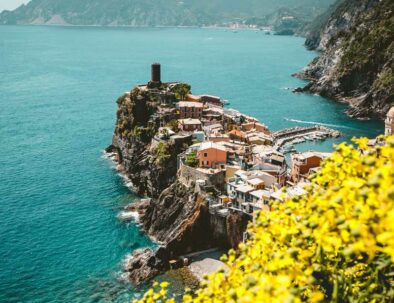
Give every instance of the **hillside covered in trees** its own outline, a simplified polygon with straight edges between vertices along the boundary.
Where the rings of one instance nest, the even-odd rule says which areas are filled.
[[[0,24],[30,24],[91,25],[114,26],[198,26],[224,24],[230,22],[242,22],[253,17],[262,18],[284,8],[290,11],[303,12],[303,18],[310,21],[316,16],[326,10],[334,0],[321,1],[317,0],[247,0],[243,1],[231,0],[204,0],[198,1],[190,0],[70,0],[33,0],[26,5],[22,5],[14,11],[5,11],[0,14]]]
[[[394,104],[394,0],[340,0],[329,11],[312,22],[307,29],[307,36],[306,45],[309,49],[321,51],[321,55],[317,58],[302,72],[298,76],[310,80],[310,84],[306,86],[304,90],[349,103],[350,107],[348,114],[353,117],[364,118],[374,115],[384,118],[387,112]]]

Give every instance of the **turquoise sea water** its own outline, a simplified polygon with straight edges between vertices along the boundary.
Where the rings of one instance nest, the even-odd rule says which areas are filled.
[[[127,302],[135,290],[117,282],[122,259],[134,249],[152,244],[133,224],[125,225],[115,218],[120,208],[136,198],[130,193],[108,161],[102,158],[102,150],[110,143],[115,120],[116,97],[136,84],[149,80],[149,65],[156,61],[162,63],[164,81],[180,80],[192,83],[194,92],[219,95],[231,102],[231,106],[258,118],[273,130],[313,122],[331,125],[346,133],[346,140],[355,135],[374,136],[383,130],[383,123],[379,121],[363,122],[347,118],[344,113],[345,106],[320,97],[306,94],[294,94],[288,89],[303,85],[302,81],[289,77],[308,63],[317,54],[304,50],[302,38],[263,35],[250,31],[233,32],[216,29],[124,29],[69,27],[15,27],[1,26],[0,32],[0,302]],[[304,146],[300,149],[330,150],[334,140]],[[305,121],[296,123],[289,120]]]

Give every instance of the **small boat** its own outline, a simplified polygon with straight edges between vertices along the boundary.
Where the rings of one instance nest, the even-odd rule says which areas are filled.
[[[230,102],[227,100],[222,100],[222,103],[225,105],[230,105]]]
[[[313,141],[318,140],[320,139],[318,135],[314,134],[313,133],[310,137]]]
[[[302,138],[298,138],[294,140],[293,139],[293,144],[298,144],[306,142],[304,141],[306,140]]]
[[[318,140],[325,140],[326,138],[326,136],[324,134],[318,133],[314,135],[315,139]]]
[[[290,144],[287,144],[285,145],[281,148],[281,152],[286,153],[290,153],[297,150],[295,148],[294,146]]]

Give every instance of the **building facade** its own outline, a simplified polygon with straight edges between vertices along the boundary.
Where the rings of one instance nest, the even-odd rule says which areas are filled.
[[[199,166],[202,168],[219,168],[227,163],[227,153],[226,148],[221,145],[218,144],[213,142],[206,142],[201,144],[201,148],[198,152],[197,157],[199,161]]]
[[[180,129],[186,132],[202,131],[202,126],[201,121],[197,119],[193,119],[189,118],[190,119],[182,119],[178,120]]]
[[[307,177],[312,169],[316,168],[320,166],[323,158],[319,153],[311,152],[304,152],[306,153],[294,154],[292,155],[291,164],[291,181],[298,182]]]
[[[180,120],[181,119],[188,119],[188,118],[201,120],[203,111],[203,104],[199,102],[182,101],[178,103],[179,113]]]

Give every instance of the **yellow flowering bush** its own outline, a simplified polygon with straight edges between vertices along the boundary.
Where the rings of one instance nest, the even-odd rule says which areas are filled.
[[[344,143],[336,147],[332,156],[325,161],[321,170],[312,178],[306,196],[271,205],[271,213],[262,212],[258,214],[255,224],[249,226],[250,239],[247,244],[240,244],[238,253],[232,250],[222,258],[229,268],[228,272],[222,271],[209,276],[196,293],[183,296],[183,302],[357,302],[394,302],[394,136],[380,139],[382,144],[369,148],[367,139],[355,140],[359,148]],[[175,302],[166,296],[166,284],[156,290],[150,290],[140,302]]]

